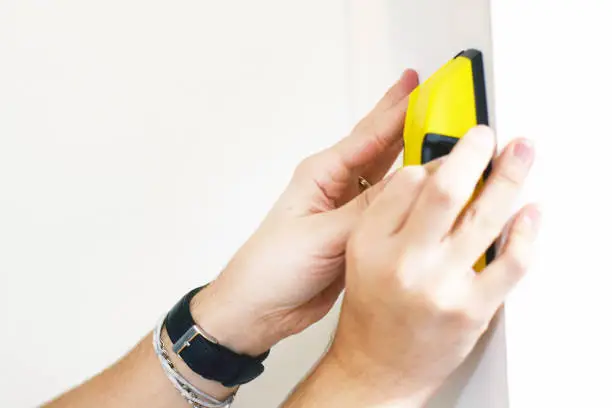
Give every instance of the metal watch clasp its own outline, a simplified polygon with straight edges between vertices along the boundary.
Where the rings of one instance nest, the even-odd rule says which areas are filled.
[[[201,336],[205,339],[214,344],[218,344],[218,341],[213,337],[207,333],[197,325],[193,325],[173,344],[172,348],[175,353],[179,354],[186,348],[191,346],[191,342],[198,336]]]

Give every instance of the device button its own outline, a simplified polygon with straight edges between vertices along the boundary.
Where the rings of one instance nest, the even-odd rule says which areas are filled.
[[[425,164],[440,157],[444,156],[450,153],[454,146],[458,142],[459,138],[437,134],[427,133],[424,138],[422,147],[421,160],[422,164]]]

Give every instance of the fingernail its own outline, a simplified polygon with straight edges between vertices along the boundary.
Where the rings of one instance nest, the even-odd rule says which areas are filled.
[[[534,232],[538,232],[541,222],[541,211],[537,205],[532,205],[527,208],[523,214],[522,221],[528,228]]]
[[[409,81],[408,80],[409,77],[412,80],[409,82],[416,81],[418,84],[418,73],[414,70],[409,68],[404,70],[403,71],[398,81],[399,82],[401,83]]]
[[[513,150],[513,155],[524,163],[529,164],[533,161],[533,145],[529,140],[523,139],[514,144]]]

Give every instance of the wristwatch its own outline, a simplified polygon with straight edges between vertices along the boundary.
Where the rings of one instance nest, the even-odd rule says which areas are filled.
[[[250,382],[262,374],[264,370],[263,361],[268,357],[270,350],[256,357],[239,354],[220,344],[194,321],[190,309],[190,302],[197,293],[208,285],[194,289],[185,295],[169,312],[166,316],[164,323],[172,344],[172,349],[186,364],[192,370],[203,378],[218,382],[227,387],[234,387]]]

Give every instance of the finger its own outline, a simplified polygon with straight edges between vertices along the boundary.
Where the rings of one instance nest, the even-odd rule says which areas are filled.
[[[347,240],[350,234],[360,220],[363,214],[372,204],[376,202],[383,191],[399,172],[404,172],[407,168],[401,168],[393,172],[380,182],[367,189],[352,200],[338,209],[318,214],[312,218],[311,223],[323,240],[327,238],[329,242],[334,242],[337,248],[329,248],[332,253],[343,251]],[[423,166],[413,166],[416,168],[421,168],[424,173],[428,175],[433,174],[440,166],[444,162],[444,157],[430,162]],[[413,193],[415,198],[418,193]],[[411,197],[409,193],[407,197]],[[372,218],[376,218],[375,214]]]
[[[520,139],[509,144],[495,162],[494,168],[483,189],[474,201],[465,211],[450,238],[451,245],[459,261],[473,263],[498,237],[511,216],[514,203],[520,192],[533,162],[534,153],[532,145],[528,140]]]
[[[344,205],[360,195],[363,190],[359,183],[359,176],[363,177],[370,185],[375,185],[386,176],[390,168],[396,160],[403,147],[403,141],[399,139],[395,146],[390,148],[376,160],[372,164],[367,166],[360,175],[353,176],[357,181],[351,183],[350,187],[345,188],[343,196],[336,201],[340,205]]]
[[[418,86],[419,81],[418,74],[413,69],[406,69],[402,74],[399,80],[388,90],[380,101],[376,105],[373,110],[373,112],[378,112],[386,110],[390,108],[399,102],[415,88]]]
[[[368,234],[372,233],[381,236],[390,236],[400,229],[413,205],[427,178],[427,173],[424,167],[420,166],[408,166],[399,170],[387,184],[384,190],[379,196],[376,202],[372,204],[365,215],[363,230]]]
[[[377,105],[355,128],[351,134],[332,146],[304,160],[297,168],[293,178],[301,188],[318,189],[323,190],[326,200],[337,205],[342,205],[354,197],[359,191],[352,186],[358,176],[365,176],[373,183],[382,178],[401,150],[403,124],[408,94],[419,84],[415,71],[406,71],[402,77],[386,94]]]
[[[403,148],[403,139],[400,138],[399,140],[377,159],[365,168],[362,174],[370,183],[374,184],[381,180],[388,172],[391,166],[395,163]]]
[[[516,216],[509,229],[507,239],[504,246],[496,260],[474,279],[475,290],[484,304],[495,310],[501,305],[508,294],[523,277],[529,266],[532,258],[534,246],[540,224],[541,213],[536,205],[531,204],[524,207]]]
[[[392,235],[402,227],[427,178],[439,168],[445,158],[441,158],[431,162],[424,166],[408,166],[400,169],[384,184],[384,188],[377,193],[376,201],[373,201],[365,216],[363,230],[374,233],[386,236]]]
[[[464,137],[460,139],[447,158],[433,176],[429,178],[420,195],[409,218],[403,228],[405,236],[411,239],[418,239],[420,243],[441,242],[451,230],[462,210],[472,195],[478,182],[490,161],[495,149],[495,140],[493,132],[486,126],[477,126],[469,131]],[[418,234],[413,233],[418,230]]]
[[[303,307],[304,313],[310,315],[310,319],[305,320],[308,322],[311,321],[318,321],[326,315],[333,306],[345,287],[345,283],[344,274],[341,274],[325,289]]]
[[[426,177],[434,173],[440,166],[445,158],[441,157],[422,166],[417,166],[403,167],[394,171],[382,181],[369,188],[362,193],[341,209],[344,213],[350,213],[352,218],[356,219],[378,200],[380,195],[385,191],[386,198],[380,200],[393,200],[396,195],[401,196],[396,198],[400,199],[405,196],[414,201],[418,192],[411,192],[411,183],[404,179],[410,179],[417,174],[422,174]],[[401,187],[404,182],[409,184],[403,188]],[[395,180],[399,176],[401,180]],[[407,176],[405,173],[411,173]],[[377,217],[376,214],[372,217]]]
[[[423,165],[421,166],[425,168],[425,171],[426,169],[428,175],[431,175],[435,173],[441,166],[447,158],[447,156],[442,156]]]
[[[358,124],[350,135],[346,137],[330,148],[328,153],[340,159],[344,167],[352,171],[363,171],[364,166],[368,165],[392,148],[401,140],[409,93],[417,86],[416,82],[408,81],[402,92],[396,92],[402,96],[398,98],[395,91],[390,93],[394,94],[382,100],[379,104],[387,109],[375,109]]]
[[[321,303],[326,303],[332,305],[345,288],[345,276],[342,272],[329,286],[320,293],[319,298]]]
[[[366,190],[338,209],[318,214],[311,221],[321,236],[330,238],[335,242],[339,242],[339,245],[344,245],[348,237],[359,221],[366,210],[377,200],[379,196],[393,178],[404,169],[400,168],[390,174],[382,180]],[[443,157],[432,161],[423,166],[414,166],[417,167],[422,167],[427,174],[431,174],[439,168],[444,159]]]
[[[345,250],[347,242],[351,233],[358,223],[362,214],[383,190],[385,182],[394,175],[393,173],[384,180],[367,189],[349,202],[337,209],[316,214],[311,219],[310,224],[313,229],[321,241],[331,243],[327,249],[329,254],[342,255]]]

